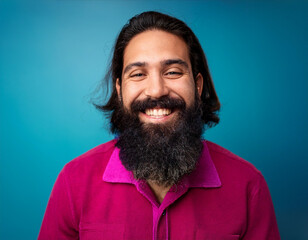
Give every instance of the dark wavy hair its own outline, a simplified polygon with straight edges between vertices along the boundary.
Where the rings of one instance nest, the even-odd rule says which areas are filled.
[[[199,72],[204,78],[203,88],[201,96],[202,106],[202,119],[209,128],[215,125],[220,121],[217,113],[220,108],[220,103],[217,96],[209,70],[206,58],[198,39],[192,31],[183,21],[162,13],[152,11],[148,11],[137,15],[130,19],[126,25],[125,24],[118,36],[115,44],[110,68],[104,79],[107,83],[107,90],[112,79],[112,92],[107,104],[94,104],[96,108],[110,114],[111,128],[112,133],[116,132],[117,128],[114,124],[119,108],[121,107],[116,89],[116,81],[118,77],[121,85],[121,79],[123,67],[123,57],[125,49],[131,39],[135,36],[145,31],[155,29],[165,31],[175,35],[184,40],[188,47],[194,79]]]

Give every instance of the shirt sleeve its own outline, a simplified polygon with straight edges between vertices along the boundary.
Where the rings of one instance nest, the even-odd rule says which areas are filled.
[[[78,225],[76,224],[76,220],[74,216],[74,212],[72,206],[72,200],[70,192],[65,174],[64,168],[60,173],[54,185],[46,210],[40,231],[38,238],[38,240],[59,240],[66,239],[64,240],[78,239]]]
[[[247,228],[245,233],[242,239],[245,240],[280,240],[280,237],[277,224],[273,205],[269,190],[264,178],[261,174],[256,183],[252,188],[251,193],[248,200],[248,217]]]

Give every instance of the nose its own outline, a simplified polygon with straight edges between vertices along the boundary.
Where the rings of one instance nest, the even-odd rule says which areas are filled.
[[[146,83],[145,94],[148,97],[156,99],[161,98],[159,97],[165,96],[169,94],[169,88],[168,88],[166,83],[162,76],[159,74],[154,74],[156,75],[149,76]]]

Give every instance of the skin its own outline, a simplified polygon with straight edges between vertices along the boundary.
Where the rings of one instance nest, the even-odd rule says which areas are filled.
[[[180,38],[175,35],[159,30],[149,30],[135,36],[128,44],[124,52],[122,79],[121,87],[118,79],[116,85],[118,96],[122,96],[122,100],[125,108],[130,109],[131,103],[135,100],[142,100],[148,97],[155,99],[168,95],[175,98],[182,98],[186,103],[187,107],[191,106],[194,102],[195,87],[197,87],[199,95],[201,95],[203,84],[202,74],[198,74],[195,81],[193,77],[188,48],[185,42]],[[158,118],[143,113],[139,113],[139,117],[142,122],[149,123],[162,123],[173,120],[178,112],[174,111],[170,115]]]
[[[169,96],[175,98],[179,98],[183,99],[188,107],[193,106],[196,87],[200,96],[201,96],[203,84],[203,76],[199,73],[194,80],[190,61],[188,47],[184,41],[176,35],[160,30],[149,30],[135,36],[128,44],[124,52],[123,63],[122,81],[121,86],[118,78],[116,83],[117,95],[122,97],[124,107],[129,110],[131,105],[134,100],[142,100],[147,98],[158,99],[163,96]],[[151,115],[141,112],[139,114],[139,118],[141,122],[148,123],[163,124],[169,121],[175,121],[179,110],[175,110],[166,114]],[[158,201],[161,203],[171,186],[167,187],[159,186],[152,182],[148,182]],[[155,108],[157,112],[160,107]]]

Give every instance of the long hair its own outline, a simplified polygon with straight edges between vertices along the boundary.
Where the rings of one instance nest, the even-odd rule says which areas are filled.
[[[110,68],[105,77],[108,86],[109,81],[112,80],[112,92],[107,104],[94,104],[96,108],[110,114],[111,130],[114,133],[118,128],[114,125],[114,121],[117,116],[118,109],[121,107],[116,89],[116,81],[118,77],[121,85],[121,78],[123,67],[123,57],[125,49],[131,39],[135,36],[145,31],[154,29],[168,32],[177,36],[184,40],[188,47],[194,80],[199,72],[202,75],[204,80],[204,84],[201,96],[202,106],[202,119],[207,126],[211,127],[219,122],[219,118],[217,112],[220,108],[220,104],[210,74],[206,58],[198,39],[189,27],[183,22],[183,21],[159,12],[149,11],[137,15],[130,19],[126,25],[125,24],[118,36],[115,44]]]

